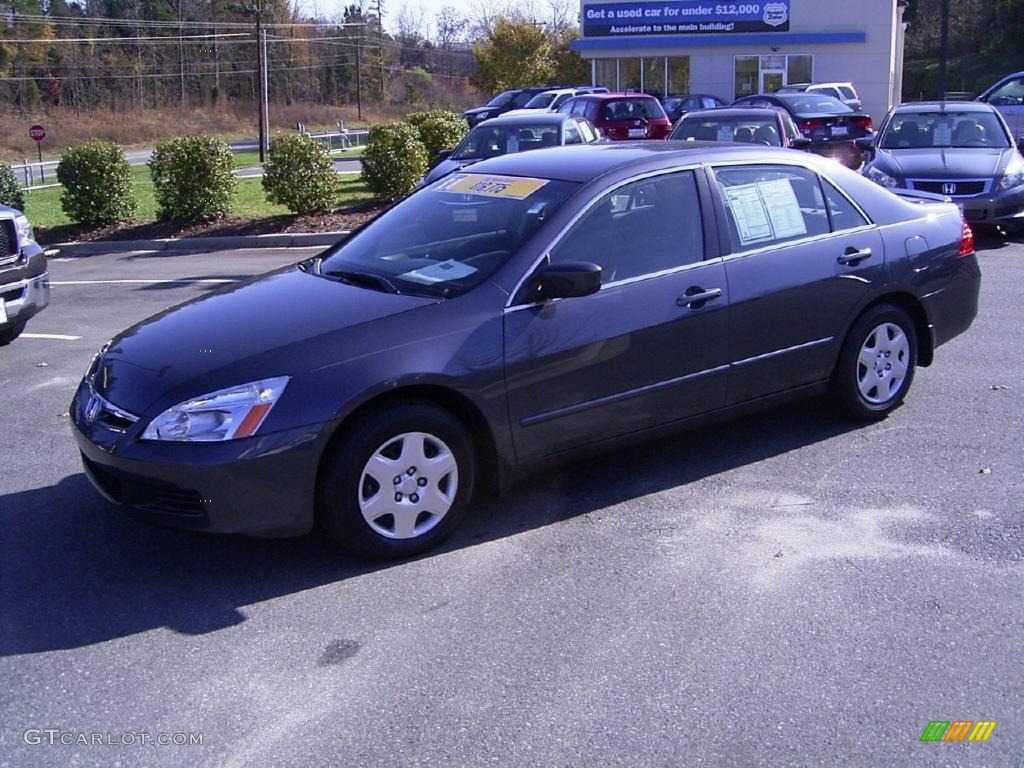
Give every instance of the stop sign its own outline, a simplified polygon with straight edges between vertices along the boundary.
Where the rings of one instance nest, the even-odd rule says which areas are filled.
[[[29,134],[30,138],[37,142],[43,140],[46,136],[46,129],[41,125],[36,124],[31,126],[29,130]]]

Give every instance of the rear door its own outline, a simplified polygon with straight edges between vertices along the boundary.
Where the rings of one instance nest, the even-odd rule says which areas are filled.
[[[882,236],[862,212],[830,182],[804,167],[777,165],[736,165],[715,167],[714,174],[729,251],[726,267],[731,299],[729,403],[737,403],[828,378],[850,316],[874,281],[886,278]]]
[[[689,169],[629,181],[599,196],[553,246],[547,256],[552,262],[581,260],[600,264],[604,276],[601,290],[589,296],[533,304],[524,295],[514,296],[505,314],[506,378],[510,416],[517,454],[522,462],[602,440],[613,438],[721,407],[724,403],[728,358],[729,299],[724,264],[715,246],[709,259],[706,244],[718,238],[708,236],[710,193],[705,177]]]
[[[1024,76],[1016,76],[1007,79],[997,85],[988,92],[982,95],[979,99],[992,105],[1002,114],[1009,126],[1015,141],[1024,135]]]

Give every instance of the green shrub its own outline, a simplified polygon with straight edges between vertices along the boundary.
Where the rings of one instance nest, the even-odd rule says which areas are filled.
[[[264,166],[262,185],[270,202],[284,205],[296,213],[331,210],[335,207],[338,184],[338,178],[331,158],[323,141],[305,135],[289,134],[274,138],[270,144],[268,159]]]
[[[418,131],[409,123],[399,123],[375,125],[369,130],[367,147],[362,157],[362,179],[377,199],[392,200],[410,192],[427,170],[427,153],[419,138]]]
[[[461,116],[453,112],[442,110],[432,110],[428,112],[416,112],[406,116],[405,121],[416,128],[419,134],[421,142],[427,151],[428,161],[431,165],[438,163],[438,153],[445,149],[453,150],[468,132],[469,126]]]
[[[8,165],[0,163],[0,205],[4,205],[24,211],[24,199],[23,195],[12,168]]]
[[[233,173],[233,156],[226,143],[215,138],[203,136],[187,136],[166,140],[158,143],[148,164],[153,179],[158,219],[189,223],[203,222],[224,217],[229,213],[238,182]]]
[[[63,187],[61,203],[64,212],[75,223],[90,225],[110,224],[130,219],[136,210],[136,202],[131,168],[121,148],[109,142],[95,141],[67,149],[63,154],[56,170],[58,180]]]

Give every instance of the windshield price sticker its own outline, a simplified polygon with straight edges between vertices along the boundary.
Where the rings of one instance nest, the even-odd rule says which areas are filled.
[[[469,194],[482,196],[523,200],[548,183],[548,180],[531,178],[497,176],[478,174],[457,174],[437,187],[436,191]]]
[[[717,141],[722,142],[732,142],[734,137],[734,133],[731,125],[727,124],[722,124],[718,126],[717,133]]]

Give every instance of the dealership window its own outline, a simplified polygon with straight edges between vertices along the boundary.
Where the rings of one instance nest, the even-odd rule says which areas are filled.
[[[624,58],[619,60],[619,65],[618,69],[619,75],[618,89],[624,91],[628,89],[640,90],[642,86],[641,77],[641,58]]]
[[[661,96],[671,93],[688,93],[690,89],[690,57],[653,57],[621,59],[593,59],[593,84],[606,87],[613,91],[624,91],[628,89],[643,90]]]
[[[667,93],[681,94],[690,92],[690,57],[670,57],[667,61]]]
[[[606,87],[611,91],[615,91],[618,89],[617,80],[617,59],[594,59],[593,84]]]
[[[737,98],[763,92],[772,92],[785,85],[799,83],[813,82],[813,56],[804,54],[793,55],[774,54],[762,56],[735,56],[735,94]]]

